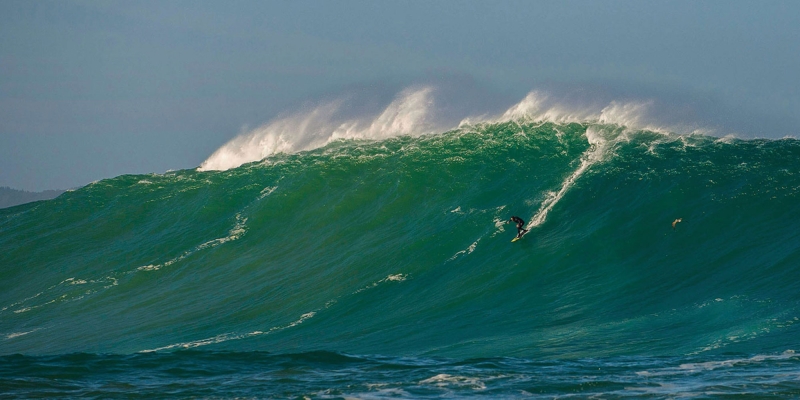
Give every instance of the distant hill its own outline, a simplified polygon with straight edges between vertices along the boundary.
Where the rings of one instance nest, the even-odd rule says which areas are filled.
[[[40,192],[31,192],[9,188],[10,187],[0,187],[0,208],[5,208],[17,205],[35,201],[52,199],[58,196],[64,192],[64,190],[48,190]]]

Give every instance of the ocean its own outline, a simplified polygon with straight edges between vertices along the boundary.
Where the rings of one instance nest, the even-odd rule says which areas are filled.
[[[564,119],[508,114],[507,118],[464,123],[447,130],[370,137],[333,135],[318,144],[312,136],[297,148],[282,147],[218,168],[212,156],[201,168],[104,179],[52,199],[0,210],[0,398],[493,398],[763,398],[800,396],[800,354],[796,354],[800,309],[800,141],[719,137],[701,133],[683,134],[601,118]],[[515,244],[511,215],[522,216],[531,232]]]

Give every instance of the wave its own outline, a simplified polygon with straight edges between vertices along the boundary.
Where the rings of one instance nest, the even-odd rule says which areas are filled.
[[[796,167],[800,146],[797,140],[743,140],[649,129],[637,105],[610,104],[593,114],[560,113],[535,94],[501,115],[433,134],[423,134],[430,118],[419,112],[410,125],[394,124],[406,104],[427,104],[430,91],[407,92],[387,118],[367,119],[348,141],[311,128],[292,151],[273,152],[265,159],[225,170],[189,170],[103,180],[48,201],[0,210],[0,354],[26,354],[167,352],[200,348],[216,351],[333,352],[417,356],[578,358],[635,355],[712,355],[735,351],[759,355],[785,351],[797,336],[800,248],[800,175]],[[506,222],[511,215],[525,216],[532,233],[514,244]],[[431,378],[430,384],[460,384],[455,374]],[[397,129],[413,133],[372,138]]]

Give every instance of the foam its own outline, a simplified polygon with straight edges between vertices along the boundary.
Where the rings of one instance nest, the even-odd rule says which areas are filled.
[[[302,314],[297,320],[284,325],[273,327],[266,331],[255,331],[243,334],[239,333],[224,333],[211,337],[194,341],[178,343],[153,349],[142,350],[141,353],[156,352],[175,349],[186,349],[200,347],[235,340],[243,339],[270,334],[279,331],[292,328],[297,326],[309,319],[314,317],[321,309],[319,309]],[[408,278],[408,274],[391,274],[378,281],[357,290],[351,294],[354,295],[373,288],[385,282],[403,282]],[[334,305],[339,298],[328,301],[324,306],[326,309]]]
[[[392,281],[395,282],[403,282],[408,278],[408,274],[391,274],[386,277],[376,282],[374,282],[355,291],[351,294],[357,294],[373,288],[383,283]]]
[[[116,276],[108,276],[96,279],[82,279],[74,277],[68,278],[34,295],[0,308],[0,314],[14,308],[13,313],[18,314],[29,312],[52,304],[76,301],[119,285],[119,280],[123,276],[142,271],[156,271],[176,263],[199,251],[221,245],[228,242],[240,239],[247,232],[246,219],[240,213],[235,216],[236,222],[226,236],[207,241],[162,264],[151,264],[138,267],[134,270],[113,274]],[[88,286],[85,290],[78,291],[68,288],[74,286]],[[43,296],[45,301],[39,304],[29,304]]]
[[[452,261],[462,255],[467,254],[467,255],[472,253],[476,248],[480,240],[480,238],[474,242],[469,246],[465,249],[458,252],[453,255],[448,261]]]
[[[613,101],[599,110],[589,106],[572,108],[555,102],[548,102],[547,96],[537,92],[531,92],[520,102],[510,108],[494,121],[497,122],[522,121],[527,120],[532,122],[573,123],[589,124],[585,134],[590,147],[580,156],[580,164],[562,183],[558,190],[547,192],[536,213],[531,218],[525,229],[537,227],[544,223],[549,213],[582,175],[594,165],[602,162],[609,158],[616,143],[630,140],[630,135],[635,132],[645,130],[668,135],[670,130],[649,122],[647,115],[654,103],[652,101],[626,102]]]
[[[372,384],[368,383],[365,385],[370,392],[362,393],[358,393],[351,395],[355,397],[344,396],[344,400],[356,400],[377,399],[400,398],[415,398],[410,393],[400,388],[384,388],[390,384],[384,383],[376,383]],[[327,394],[320,393],[320,398]]]
[[[691,363],[683,363],[676,367],[671,367],[648,371],[637,371],[636,375],[650,377],[695,374],[702,371],[707,371],[745,366],[750,365],[755,365],[766,362],[780,361],[797,359],[800,355],[793,350],[787,350],[780,354],[760,355],[756,355],[749,357],[743,357],[720,360]]]
[[[548,192],[537,213],[532,216],[525,229],[530,229],[540,225],[546,220],[548,214],[574,184],[578,178],[582,175],[593,165],[603,160],[609,147],[609,141],[602,137],[603,136],[592,127],[586,130],[586,136],[590,144],[590,148],[581,156],[581,164],[575,171],[563,181],[560,189],[556,192]]]
[[[91,295],[118,285],[118,279],[112,276],[108,276],[103,278],[86,280],[73,277],[65,279],[58,283],[49,287],[41,292],[29,297],[11,304],[0,309],[0,313],[4,312],[12,308],[19,307],[13,313],[18,314],[25,313],[52,304],[80,300],[86,296]],[[31,303],[36,299],[50,292],[59,290],[66,290],[66,293],[57,294],[49,300],[39,304],[33,305],[24,305],[27,303]],[[89,289],[78,291],[68,288],[74,285],[90,285]]]
[[[480,379],[476,378],[446,374],[438,374],[434,376],[419,382],[422,385],[434,385],[440,387],[453,386],[468,387],[477,390],[485,390],[486,386]]]
[[[208,338],[199,340],[174,344],[158,348],[139,351],[142,353],[146,353],[164,351],[178,348],[185,349],[195,348],[220,343],[228,341],[248,338],[268,334],[297,326],[316,315],[313,311],[302,315],[296,320],[288,324],[271,328],[267,331],[255,331],[243,334],[229,333],[225,333]]]
[[[238,240],[246,234],[247,230],[246,221],[247,223],[247,217],[242,217],[241,213],[237,213],[235,217],[236,221],[234,225],[229,231],[227,236],[210,240],[201,244],[190,250],[186,251],[182,254],[161,264],[154,265],[152,264],[138,267],[135,271],[154,271],[159,270],[164,267],[167,267],[180,261],[201,250],[212,248],[231,241]]]
[[[401,282],[406,280],[407,276],[406,274],[391,274],[393,275],[389,275],[380,282],[386,281],[390,281]]]
[[[265,187],[260,193],[258,200],[261,200],[270,195],[279,187],[277,186],[273,186],[275,187]]]
[[[6,340],[8,340],[23,336],[37,331],[40,329],[37,329],[39,328],[28,331],[11,333],[6,335]]]

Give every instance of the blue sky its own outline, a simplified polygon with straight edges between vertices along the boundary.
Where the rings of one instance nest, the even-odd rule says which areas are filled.
[[[361,87],[384,99],[419,81],[471,88],[469,93],[501,108],[520,100],[533,89],[611,98],[655,99],[655,106],[673,110],[670,116],[715,129],[718,134],[775,138],[800,134],[800,1],[698,1],[392,1],[31,1],[1,0],[0,5],[0,185],[29,190],[68,188],[127,173],[144,173],[196,167],[216,149],[244,130],[300,108],[304,103]]]

